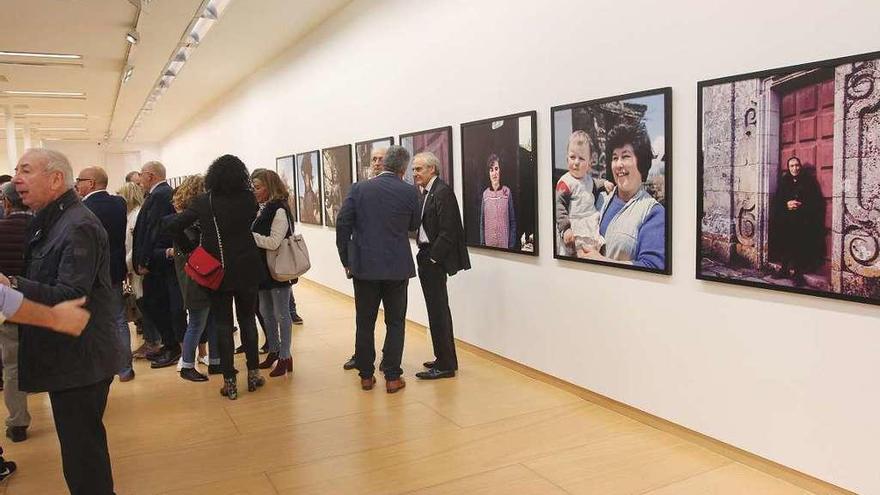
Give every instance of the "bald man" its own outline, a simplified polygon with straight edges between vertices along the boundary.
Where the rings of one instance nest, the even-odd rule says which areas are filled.
[[[103,167],[94,166],[83,169],[75,179],[75,188],[83,203],[99,219],[107,234],[109,247],[109,266],[114,300],[112,302],[114,310],[115,322],[120,349],[121,367],[118,374],[122,383],[134,379],[134,371],[131,365],[132,358],[130,336],[130,332],[126,318],[123,294],[123,282],[127,275],[125,242],[127,222],[127,207],[124,199],[118,196],[107,193],[108,176]]]

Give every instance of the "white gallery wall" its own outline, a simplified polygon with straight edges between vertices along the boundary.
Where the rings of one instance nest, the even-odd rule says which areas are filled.
[[[277,156],[453,124],[457,192],[461,198],[459,123],[529,110],[538,111],[540,256],[536,258],[471,248],[473,269],[449,280],[456,336],[473,344],[783,464],[860,493],[880,493],[880,475],[875,456],[880,431],[880,307],[697,281],[695,275],[696,132],[696,84],[699,80],[872,51],[880,49],[877,25],[880,3],[861,0],[820,1],[660,2],[621,2],[473,0],[356,0],[294,47],[195,118],[161,147],[170,176],[204,171],[212,159],[225,152],[238,155],[251,167],[273,167]],[[550,106],[660,87],[673,87],[673,273],[671,277],[554,260],[552,255]],[[309,278],[343,292],[353,293],[337,259],[333,229],[300,225],[314,258]],[[410,284],[409,318],[426,324],[426,312],[417,279]],[[470,379],[464,368],[458,380]]]

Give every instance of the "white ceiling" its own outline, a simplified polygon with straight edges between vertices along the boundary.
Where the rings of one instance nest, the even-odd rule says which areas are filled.
[[[85,99],[27,98],[0,95],[0,106],[13,105],[17,128],[26,121],[33,127],[87,127],[87,132],[40,131],[39,137],[72,140],[101,140],[109,129],[112,142],[124,137],[193,18],[200,10],[203,0],[142,0],[144,5],[139,15],[135,0],[0,0],[0,50],[57,53],[73,53],[82,55],[81,65],[49,66],[6,65],[1,62],[17,60],[0,55],[0,90],[85,91]],[[289,48],[311,30],[352,0],[232,0],[170,86],[133,136],[135,142],[154,142],[162,140],[212,102],[231,90],[245,78]],[[24,113],[86,113],[88,119],[20,117]],[[141,40],[130,49],[124,35],[135,25]],[[127,57],[134,70],[132,78],[119,88]]]

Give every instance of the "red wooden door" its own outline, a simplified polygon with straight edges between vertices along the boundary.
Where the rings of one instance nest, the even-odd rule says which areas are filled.
[[[832,78],[795,89],[782,95],[782,111],[780,129],[780,166],[782,171],[787,170],[787,160],[793,156],[799,157],[804,168],[812,172],[818,182],[825,201],[825,262],[820,271],[827,276],[830,271],[831,238],[831,214],[833,190],[833,145],[834,123],[834,82]]]

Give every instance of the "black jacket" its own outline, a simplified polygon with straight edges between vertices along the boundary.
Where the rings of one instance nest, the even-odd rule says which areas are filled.
[[[452,189],[438,177],[434,182],[425,199],[422,224],[430,244],[430,258],[442,265],[448,275],[453,275],[460,270],[467,270],[471,267],[467,250],[464,240],[464,234],[461,221],[461,215],[456,197]]]
[[[133,233],[132,259],[135,267],[142,266],[147,268],[152,272],[160,272],[173,269],[173,262],[166,257],[166,249],[172,247],[171,238],[162,230],[162,222],[164,218],[175,213],[171,201],[173,190],[167,183],[161,183],[155,187],[152,193],[148,194],[138,216]]]
[[[200,245],[190,240],[185,233],[185,229],[197,221],[200,223],[202,235],[201,245],[217,259],[221,261],[221,256],[214,221],[215,216],[221,234],[225,275],[219,290],[248,289],[256,290],[267,272],[265,265],[261,259],[252,234],[251,228],[257,213],[258,206],[252,191],[244,191],[228,196],[214,196],[203,194],[194,199],[189,208],[169,221],[166,229],[178,246],[188,253]]]
[[[126,255],[125,242],[127,219],[127,209],[125,201],[122,197],[109,194],[106,190],[92,192],[82,203],[93,212],[103,225],[108,237],[110,262],[110,274],[112,283],[119,284],[126,278],[127,270],[125,259]]]
[[[84,206],[72,189],[37,213],[31,227],[32,236],[26,251],[27,271],[26,278],[19,278],[19,288],[26,298],[48,305],[84,296],[89,297],[86,307],[92,314],[80,338],[70,337],[38,327],[23,325],[20,334],[19,361],[19,388],[28,392],[57,391],[86,386],[111,378],[119,369],[121,363],[115,324],[120,308],[112,306],[117,297],[113,295],[110,281],[107,234],[100,222],[90,210]]]
[[[31,212],[19,211],[7,213],[5,217],[0,218],[0,272],[8,276],[19,276],[25,273],[25,246],[27,242],[29,226],[33,218]]]
[[[271,232],[271,227],[276,214],[280,210],[280,214],[287,214],[290,221],[290,215],[286,201],[277,200],[266,203],[260,211],[253,225],[252,232],[265,236],[269,236]],[[290,286],[293,281],[281,282],[273,279],[268,271],[267,256],[267,249],[258,248],[264,266],[266,270],[264,279],[260,285],[260,290],[265,290]],[[286,238],[293,234],[289,226],[284,238]],[[293,222],[289,222],[291,226]]]

